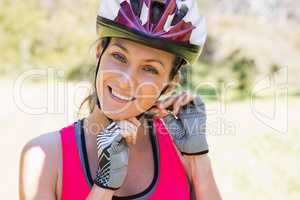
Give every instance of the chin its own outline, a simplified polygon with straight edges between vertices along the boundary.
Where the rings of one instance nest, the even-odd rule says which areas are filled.
[[[139,115],[142,112],[133,111],[133,109],[129,107],[126,109],[120,110],[122,109],[114,109],[108,108],[104,105],[101,105],[101,108],[105,108],[101,110],[104,114],[104,115],[113,120],[123,120],[131,118]]]
[[[124,120],[130,118],[130,116],[123,114],[117,114],[109,112],[102,112],[106,115],[105,116],[115,121],[118,120]]]

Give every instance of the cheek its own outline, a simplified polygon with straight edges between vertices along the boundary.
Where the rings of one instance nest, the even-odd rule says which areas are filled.
[[[154,104],[158,97],[162,88],[162,83],[159,81],[147,81],[139,84],[138,85],[136,92],[137,90],[137,100],[138,102],[146,107],[150,107]]]
[[[105,83],[108,83],[106,82],[111,81],[118,80],[118,77],[120,77],[122,73],[121,68],[113,63],[108,61],[104,59],[100,61],[102,62],[101,63],[98,70],[97,79],[97,87],[99,91],[103,90],[103,88],[101,87],[105,86]]]

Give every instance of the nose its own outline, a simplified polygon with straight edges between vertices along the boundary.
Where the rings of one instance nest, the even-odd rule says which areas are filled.
[[[118,79],[119,87],[120,89],[124,89],[124,91],[128,91],[130,89],[134,88],[135,84],[136,86],[135,71],[132,69],[129,69],[125,70],[121,72],[119,77]]]

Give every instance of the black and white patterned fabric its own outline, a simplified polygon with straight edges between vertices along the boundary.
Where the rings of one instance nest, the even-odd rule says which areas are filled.
[[[123,138],[121,131],[122,131],[120,121],[114,121],[110,124],[97,135],[98,164],[99,164],[94,181],[95,184],[101,187],[116,190],[121,186],[125,178],[127,173],[128,159],[128,147]]]

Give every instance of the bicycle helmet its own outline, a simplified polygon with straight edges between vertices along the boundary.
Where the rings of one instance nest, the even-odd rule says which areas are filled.
[[[199,13],[199,6],[197,0],[102,0],[97,15],[97,26],[96,24],[97,33],[100,38],[107,37],[117,37],[127,39],[170,52],[180,57],[186,61],[186,63],[193,64],[199,57],[206,39],[206,31],[205,20]]]

